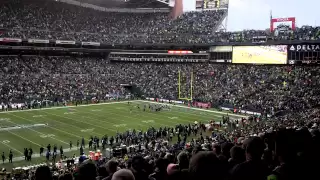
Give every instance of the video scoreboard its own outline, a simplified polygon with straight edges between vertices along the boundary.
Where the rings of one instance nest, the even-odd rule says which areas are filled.
[[[293,64],[298,65],[307,64],[320,64],[320,44],[315,43],[313,44],[305,44],[283,45],[267,45],[233,46],[213,46],[209,48],[210,56],[209,62],[231,62],[235,64]]]

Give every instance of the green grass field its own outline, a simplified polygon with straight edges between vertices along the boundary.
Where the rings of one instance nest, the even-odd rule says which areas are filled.
[[[41,145],[45,148],[49,143],[53,146],[55,143],[58,147],[62,146],[69,155],[75,153],[78,155],[79,151],[76,148],[76,141],[84,137],[87,143],[90,136],[97,136],[100,138],[105,135],[111,136],[116,134],[116,132],[123,132],[129,129],[146,129],[150,127],[172,127],[178,124],[187,124],[195,121],[202,122],[207,122],[211,120],[220,121],[225,112],[199,109],[176,105],[170,110],[165,110],[157,112],[138,110],[135,105],[140,104],[140,108],[145,104],[153,103],[155,102],[140,101],[132,101],[131,106],[126,102],[114,102],[73,107],[61,107],[55,108],[5,112],[0,112],[0,153],[5,152],[7,160],[4,164],[0,163],[0,167],[4,167],[8,168],[27,165],[31,163],[37,163],[44,161],[44,157],[39,157],[38,153]],[[34,154],[32,162],[25,162],[23,156],[23,150],[30,147],[34,150]],[[8,155],[10,148],[14,154],[14,160],[13,164],[8,164]],[[70,151],[69,145],[72,140],[74,148]],[[239,118],[240,115],[231,115],[230,118]],[[9,127],[17,127],[21,127],[16,129],[6,129]],[[132,113],[129,109],[133,109]]]

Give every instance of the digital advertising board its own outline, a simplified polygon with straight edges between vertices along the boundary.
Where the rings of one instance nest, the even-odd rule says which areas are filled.
[[[288,48],[288,63],[291,64],[320,64],[320,43],[314,43],[312,44],[308,43],[304,44],[299,44],[289,45]]]
[[[267,46],[234,46],[233,48],[232,59],[232,63],[241,63],[246,64],[244,63],[253,64],[287,64],[287,45],[269,45]]]
[[[270,24],[270,31],[272,32],[276,30],[277,28],[284,27],[284,26],[288,27],[293,30],[296,28],[296,18],[294,17],[288,17],[284,18],[272,18]]]
[[[232,61],[232,46],[213,46],[209,48],[210,56],[209,62],[218,63],[231,63]]]

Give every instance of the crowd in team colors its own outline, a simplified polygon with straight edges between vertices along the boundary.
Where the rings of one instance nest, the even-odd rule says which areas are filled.
[[[293,31],[289,29],[279,31],[275,34],[264,30],[247,30],[239,32],[217,32],[218,25],[221,23],[227,12],[223,10],[185,13],[176,19],[171,19],[168,13],[161,12],[147,13],[104,12],[82,7],[49,0],[42,1],[30,0],[6,0],[1,2],[0,19],[0,24],[1,32],[0,37],[7,38],[38,39],[57,40],[89,41],[110,44],[126,44],[137,43],[160,44],[172,43],[177,44],[198,44],[220,42],[231,42],[254,41],[255,37],[264,36],[264,41],[267,39],[280,40],[301,39],[310,40],[319,39],[320,35],[320,31],[319,27],[304,26]]]
[[[319,98],[320,89],[319,66],[267,66],[195,63],[146,63],[112,62],[105,58],[92,57],[36,56],[0,56],[0,96],[1,110],[6,111],[11,104],[49,101],[54,102],[92,100],[103,100],[126,95],[127,91],[119,84],[134,85],[142,97],[160,98],[177,100],[179,79],[181,95],[187,98],[190,94],[191,78],[193,99],[202,102],[209,102],[215,107],[237,108],[271,115],[267,121],[263,116],[233,121],[226,117],[222,124],[213,126],[216,130],[212,133],[201,123],[194,125],[179,125],[170,128],[150,129],[142,139],[139,132],[125,132],[120,135],[109,135],[124,141],[130,140],[127,145],[137,145],[136,149],[114,157],[101,157],[92,161],[81,154],[79,159],[68,159],[65,165],[44,165],[13,170],[3,170],[0,175],[4,179],[22,179],[49,180],[53,179],[70,180],[162,180],[180,179],[223,180],[263,180],[267,179],[284,180],[317,179],[319,166],[320,135],[319,128],[320,119]],[[53,1],[23,0],[5,0],[0,2],[0,37],[87,41],[99,42],[111,44],[142,43],[164,44],[169,43],[202,43],[252,41],[254,37],[261,36],[276,40],[282,39],[313,40],[320,38],[320,28],[307,26],[271,35],[268,31],[249,30],[238,32],[216,32],[216,28],[226,14],[225,10],[186,13],[174,20],[169,19],[168,13],[143,13],[103,12]],[[179,78],[178,71],[183,72]]]
[[[280,116],[275,119],[266,121],[257,116],[234,121],[227,116],[222,117],[226,126],[221,125],[213,125],[216,130],[212,135],[203,123],[176,126],[171,128],[165,127],[158,129],[151,128],[145,132],[133,130],[124,132],[111,137],[107,138],[110,145],[116,144],[136,145],[123,153],[104,156],[91,157],[84,155],[82,150],[80,157],[67,159],[48,165],[44,164],[15,169],[9,173],[3,170],[2,175],[8,179],[33,179],[93,180],[168,180],[183,179],[192,180],[196,179],[239,180],[245,179],[252,180],[281,179],[289,180],[296,179],[312,179],[317,176],[318,162],[320,158],[318,151],[320,150],[320,138],[319,125],[320,109],[313,108],[308,110],[303,110]],[[235,122],[236,126],[230,125]],[[81,146],[86,144],[81,142]]]
[[[0,103],[23,103],[35,100],[40,101],[46,101],[81,100],[94,98],[104,100],[111,94],[117,96],[124,95],[126,91],[119,84],[135,85],[144,97],[157,98],[164,98],[174,100],[178,100],[178,93],[179,69],[182,73],[180,81],[184,78],[184,82],[180,83],[181,97],[190,97],[191,72],[193,72],[193,98],[202,102],[211,102],[214,107],[225,107],[241,109],[256,112],[264,112],[272,115],[280,111],[298,110],[311,108],[317,105],[319,101],[319,66],[271,66],[237,65],[197,63],[143,63],[113,62],[103,58],[75,57],[17,56],[5,56],[0,58],[1,69],[0,90]]]

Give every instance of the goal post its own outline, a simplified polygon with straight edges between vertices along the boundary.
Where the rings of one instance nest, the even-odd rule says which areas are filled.
[[[189,72],[189,74],[185,73],[182,73],[179,69],[178,74],[178,96],[179,100],[184,100],[191,101],[193,98],[193,83],[194,79],[193,76],[193,72]]]

